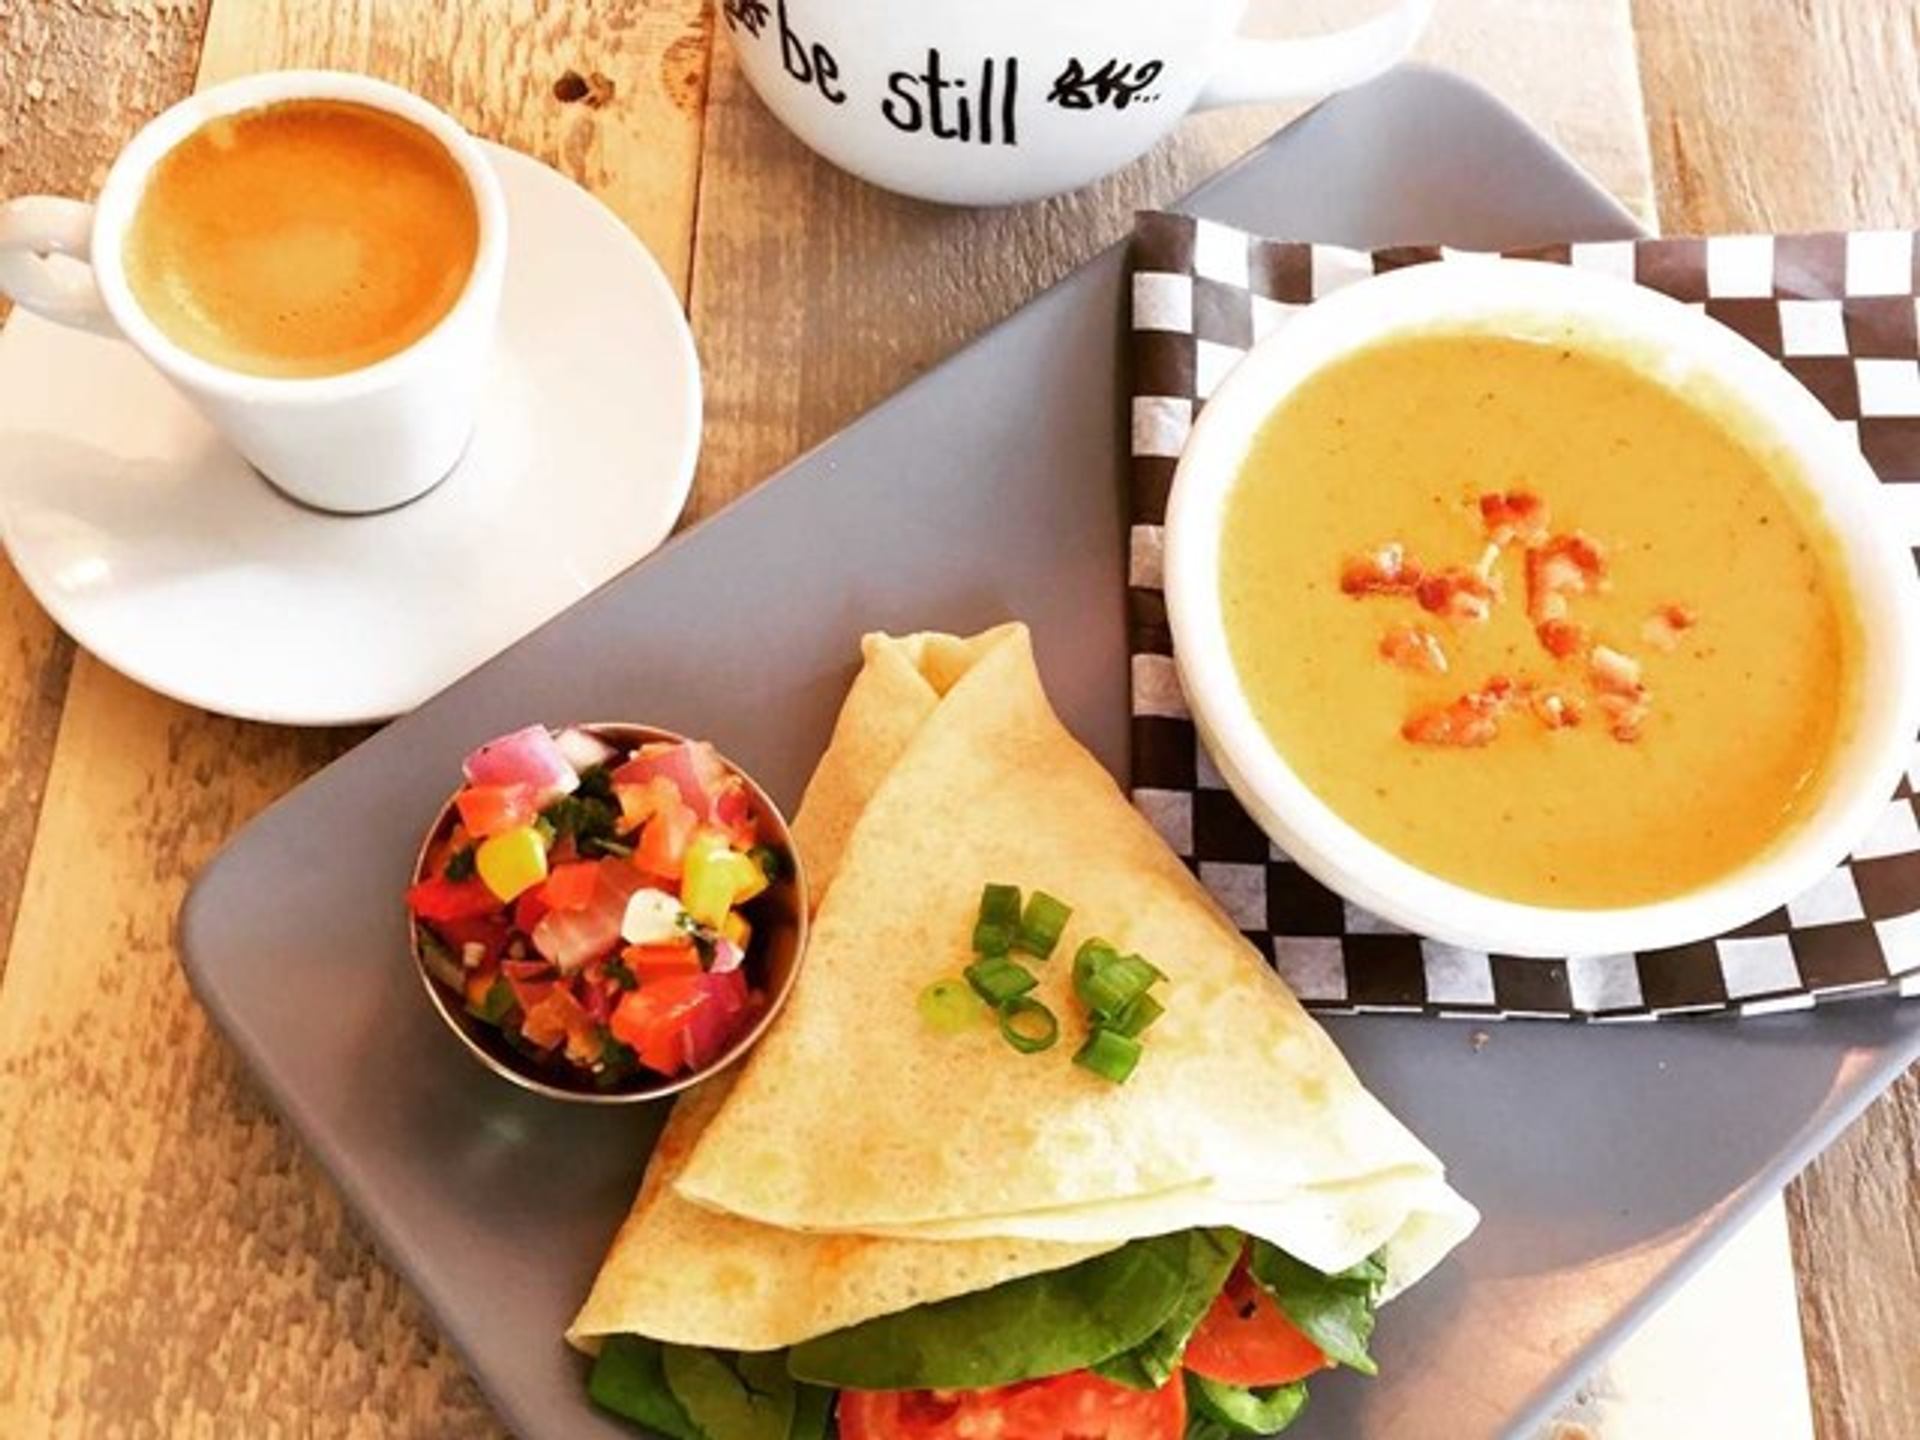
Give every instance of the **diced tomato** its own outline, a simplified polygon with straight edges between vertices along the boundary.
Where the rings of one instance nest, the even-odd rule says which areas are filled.
[[[592,861],[598,879],[591,903],[579,909],[548,911],[529,933],[537,953],[554,962],[564,973],[571,974],[592,961],[614,952],[620,943],[620,927],[629,897],[646,884],[647,877],[623,860]]]
[[[1190,1340],[1182,1363],[1197,1374],[1230,1384],[1255,1387],[1293,1383],[1329,1366],[1325,1355],[1289,1321],[1272,1297],[1253,1280],[1244,1263],[1237,1266]]]
[[[449,947],[459,964],[466,965],[466,948],[470,943],[481,946],[481,963],[488,965],[498,962],[511,938],[512,931],[505,917],[497,912],[481,916],[467,916],[451,920],[427,922],[436,935]]]
[[[737,971],[724,975],[697,974],[664,976],[642,983],[640,988],[623,996],[609,1023],[614,1036],[635,1050],[643,1064],[665,1076],[703,1067],[719,1056],[738,1031],[737,1021],[750,1004],[743,976]]]
[[[599,866],[594,862],[574,862],[554,868],[541,888],[542,899],[547,909],[564,911],[580,909],[591,903],[599,885]]]
[[[699,826],[700,818],[697,812],[683,803],[670,803],[660,807],[642,827],[632,863],[640,870],[674,881],[680,878],[688,845]]]
[[[621,818],[616,828],[622,833],[631,833],[664,807],[682,804],[679,790],[673,781],[663,776],[653,776],[643,782],[623,783],[616,782],[612,786],[613,793],[621,809]]]
[[[684,803],[701,820],[713,820],[715,803],[731,774],[711,744],[696,741],[677,743],[661,742],[642,746],[635,756],[612,774],[614,785],[645,785],[658,776],[675,784]]]
[[[541,1004],[555,987],[556,982],[550,978],[535,979],[517,977],[507,973],[506,978],[514,994],[516,1003],[523,1012],[529,1012]]]
[[[406,899],[409,909],[422,920],[453,921],[491,914],[502,910],[502,902],[476,877],[461,881],[450,881],[442,877],[419,882],[408,889]]]
[[[1187,1424],[1184,1379],[1177,1373],[1156,1391],[1134,1390],[1084,1370],[1053,1377],[975,1391],[842,1391],[837,1405],[838,1427],[842,1440],[1180,1440]]]
[[[530,824],[540,813],[532,787],[522,784],[490,786],[468,786],[458,793],[455,803],[465,828],[475,837],[484,838]]]
[[[546,1049],[565,1043],[569,1057],[585,1063],[598,1056],[600,1047],[593,1020],[565,985],[553,985],[541,1000],[527,1009],[522,1022],[522,1033],[531,1043]]]
[[[690,941],[682,944],[629,946],[621,952],[622,959],[633,975],[642,982],[669,976],[699,974],[703,970],[698,952]]]
[[[758,828],[751,797],[744,782],[738,776],[730,776],[715,800],[712,821],[726,832],[730,843],[737,848],[748,848],[758,841]]]
[[[513,927],[526,935],[531,935],[550,908],[543,897],[544,885],[525,891],[517,898],[513,910]]]

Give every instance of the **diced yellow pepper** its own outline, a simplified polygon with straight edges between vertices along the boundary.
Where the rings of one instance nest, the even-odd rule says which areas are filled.
[[[698,923],[717,929],[722,925],[733,906],[765,889],[766,878],[752,858],[732,849],[723,833],[703,829],[690,842],[684,863],[681,892],[682,904]]]
[[[734,911],[729,913],[721,927],[721,935],[743,953],[749,948],[752,930],[751,925],[741,913]]]
[[[477,873],[490,891],[504,903],[510,903],[525,891],[545,880],[548,874],[547,847],[538,831],[530,825],[503,832],[482,842],[474,853]]]

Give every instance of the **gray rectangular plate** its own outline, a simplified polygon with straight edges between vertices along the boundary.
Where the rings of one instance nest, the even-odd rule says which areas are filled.
[[[1014,615],[1031,623],[1051,695],[1069,724],[1118,772],[1124,767],[1128,711],[1122,564],[1122,255],[1111,250],[714,520],[697,528],[407,718],[394,724],[259,817],[200,877],[181,921],[186,971],[208,1010],[437,1317],[509,1424],[524,1437],[632,1435],[585,1402],[582,1365],[559,1338],[637,1185],[658,1115],[561,1106],[519,1093],[477,1068],[428,1014],[408,965],[399,894],[419,836],[472,744],[532,721],[632,718],[711,738],[792,803],[823,746],[865,630],[970,629]],[[1515,1023],[1475,1050],[1466,1025],[1413,1019],[1349,1018],[1329,1027],[1369,1084],[1441,1154],[1486,1221],[1453,1262],[1388,1312],[1378,1382],[1343,1373],[1320,1380],[1298,1436],[1467,1437],[1524,1431],[1745,1212],[1778,1188],[1920,1052],[1920,1007],[1864,1005],[1757,1021],[1598,1029]],[[1511,113],[1457,78],[1410,69],[1324,105],[1189,198],[1193,211],[1278,235],[1368,245],[1419,241],[1489,248],[1634,234],[1632,220]]]

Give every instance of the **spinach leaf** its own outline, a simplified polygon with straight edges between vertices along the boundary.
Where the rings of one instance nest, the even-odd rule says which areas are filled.
[[[662,1366],[668,1390],[698,1430],[711,1440],[787,1440],[796,1408],[795,1387],[778,1353],[719,1352],[690,1346],[666,1345],[662,1351]]]
[[[1325,1275],[1264,1241],[1254,1241],[1248,1269],[1257,1283],[1270,1293],[1287,1318],[1331,1359],[1371,1376],[1378,1368],[1366,1351],[1374,1326],[1374,1309],[1386,1277],[1385,1265],[1378,1254],[1336,1275]]]
[[[1144,1390],[1157,1389],[1172,1376],[1195,1329],[1223,1288],[1245,1242],[1237,1231],[1196,1229],[1188,1232],[1185,1281],[1182,1296],[1159,1329],[1134,1348],[1096,1364],[1093,1368],[1104,1377],[1131,1388]]]
[[[1289,1426],[1305,1407],[1308,1397],[1304,1382],[1254,1389],[1237,1386],[1203,1377],[1188,1371],[1185,1378],[1191,1417],[1186,1440],[1218,1440],[1222,1436],[1272,1436]]]
[[[1186,1292],[1188,1239],[1184,1233],[1135,1242],[1065,1269],[1013,1280],[990,1289],[884,1316],[802,1343],[789,1352],[789,1369],[795,1378],[823,1385],[860,1389],[977,1389],[1084,1368],[1137,1346],[1162,1327]]]
[[[589,1397],[597,1404],[672,1440],[708,1440],[688,1415],[667,1384],[663,1361],[664,1347],[660,1342],[635,1335],[615,1335],[606,1337],[588,1380]]]
[[[789,1440],[829,1440],[834,1433],[834,1405],[837,1392],[826,1388],[796,1382],[796,1402]]]

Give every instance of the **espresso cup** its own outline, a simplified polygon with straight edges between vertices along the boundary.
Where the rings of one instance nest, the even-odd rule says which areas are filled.
[[[1425,26],[1433,0],[1400,0],[1348,29],[1306,39],[1254,39],[1238,34],[1249,0],[914,0],[721,0],[720,13],[746,78],[782,123],[823,158],[879,186],[917,197],[956,204],[993,205],[1031,200],[1077,188],[1124,165],[1151,147],[1194,107],[1318,98],[1370,79],[1406,56]],[[1272,8],[1276,0],[1254,0],[1254,8]]]
[[[398,506],[430,490],[455,467],[473,431],[497,318],[507,253],[507,217],[500,183],[479,144],[439,109],[397,87],[363,76],[318,70],[251,75],[195,94],[148,123],[116,159],[95,204],[39,195],[0,203],[0,293],[47,319],[133,344],[270,482],[301,503],[335,512],[366,513]],[[305,164],[336,166],[324,181],[337,206],[323,223],[302,213],[302,184]],[[236,155],[252,145],[289,147],[252,157],[255,186],[221,193]],[[338,199],[364,191],[369,209],[365,223]],[[456,179],[472,202],[470,216],[451,187]],[[365,166],[365,184],[337,166]]]

